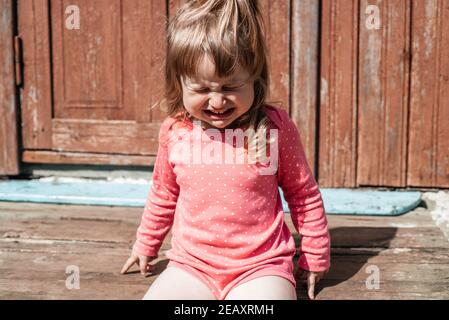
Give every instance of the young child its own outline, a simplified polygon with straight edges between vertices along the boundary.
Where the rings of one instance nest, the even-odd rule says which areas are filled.
[[[131,256],[124,265],[121,273],[126,273],[135,263],[146,276],[154,267],[149,263],[157,257],[159,248],[172,226],[171,249],[166,252],[169,262],[167,267],[153,282],[143,299],[297,299],[293,260],[296,250],[294,240],[285,222],[278,186],[282,188],[294,226],[301,236],[300,255],[298,262],[299,277],[307,282],[309,298],[314,299],[314,287],[330,267],[330,241],[326,217],[320,192],[307,163],[297,128],[284,109],[265,104],[268,74],[262,19],[255,0],[203,0],[187,2],[171,20],[168,30],[168,50],[166,66],[166,99],[168,116],[162,124],[159,133],[159,146],[153,174],[153,182],[145,207]],[[276,170],[267,170],[266,163],[250,163],[249,158],[254,146],[255,140],[263,151],[268,140],[270,164],[277,164]],[[225,161],[223,154],[231,151],[243,151],[245,162]],[[243,144],[228,139],[230,131],[238,139],[242,133],[251,132]],[[264,141],[264,134],[269,131],[269,139]]]

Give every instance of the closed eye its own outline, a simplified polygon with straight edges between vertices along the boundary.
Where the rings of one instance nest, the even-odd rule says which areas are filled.
[[[223,87],[222,90],[225,91],[234,91],[238,89],[239,88],[241,87]]]
[[[190,89],[193,91],[197,93],[205,93],[209,92],[209,88],[200,88],[198,89]]]
[[[230,92],[235,91],[242,87],[244,84],[243,85],[233,86],[224,86],[222,87],[222,91]],[[205,87],[203,88],[191,88],[189,89],[193,91],[196,93],[208,93],[210,90],[210,88]]]

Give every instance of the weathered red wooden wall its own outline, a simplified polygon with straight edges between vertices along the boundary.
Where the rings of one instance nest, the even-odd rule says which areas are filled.
[[[279,101],[298,126],[309,163],[316,174],[321,187],[357,187],[364,186],[403,187],[449,187],[449,2],[442,0],[289,0],[279,1],[259,0],[266,24],[270,74],[269,101]],[[154,45],[164,41],[163,22],[186,0],[144,0],[83,2],[59,0],[35,0],[21,0],[17,4],[18,31],[24,45],[24,83],[21,89],[22,141],[21,160],[26,163],[65,163],[147,165],[154,162],[157,130],[162,116],[160,111],[148,108],[161,96],[165,45]],[[9,63],[3,63],[0,95],[10,98],[0,100],[4,106],[0,111],[0,174],[18,173],[17,148],[18,143],[14,123],[14,69],[11,50],[12,24],[8,22],[1,30],[0,57]],[[94,13],[103,8],[123,27],[116,29],[105,20],[89,17],[84,20],[85,34],[63,31],[63,7],[79,3],[84,10]],[[87,50],[76,50],[75,43],[83,43],[97,53],[95,72],[87,75],[80,66],[89,61]],[[379,9],[380,29],[367,28],[366,22],[371,13],[366,11],[371,4]],[[12,10],[11,0],[0,0],[0,11]],[[96,29],[110,50],[98,47]],[[107,66],[116,68],[113,74],[107,71]]]
[[[322,0],[321,85],[319,155],[319,184],[325,187],[348,187],[371,186],[394,187],[449,187],[449,25],[449,2],[442,0],[354,0],[342,1]],[[366,9],[372,4],[379,9],[380,29],[367,28],[366,22],[372,12]]]

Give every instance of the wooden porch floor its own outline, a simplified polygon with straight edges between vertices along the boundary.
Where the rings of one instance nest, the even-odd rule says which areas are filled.
[[[156,274],[145,279],[137,272],[120,276],[120,270],[128,256],[142,212],[142,208],[52,205],[0,202],[0,299],[141,299],[152,282],[168,263],[163,254],[169,247],[169,236],[165,241],[156,264]],[[317,287],[317,299],[449,299],[449,242],[434,223],[427,209],[421,207],[401,217],[386,217],[328,216],[332,240],[332,269]],[[65,269],[71,265],[78,266],[80,271],[80,289],[67,289],[65,283],[68,276]],[[370,275],[371,266],[379,268],[379,289],[367,289],[365,282]],[[306,299],[305,289],[298,285],[298,299]],[[293,229],[288,215],[289,228]]]

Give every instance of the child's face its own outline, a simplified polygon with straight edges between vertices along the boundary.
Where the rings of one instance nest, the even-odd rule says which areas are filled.
[[[230,125],[234,121],[249,110],[254,100],[254,92],[253,81],[245,70],[239,68],[232,76],[225,78],[219,78],[215,76],[215,65],[208,59],[204,59],[199,71],[195,78],[181,77],[182,88],[183,92],[183,101],[185,109],[195,118],[203,121],[207,127],[220,128],[224,128]]]

